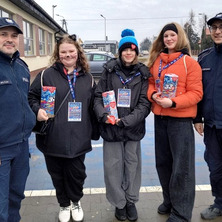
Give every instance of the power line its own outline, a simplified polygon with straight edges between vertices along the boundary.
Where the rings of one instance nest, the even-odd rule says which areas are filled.
[[[109,18],[111,19],[106,18],[106,20],[113,21],[129,20],[148,20],[163,19],[168,19],[183,18],[189,18],[189,16],[175,16],[173,17],[160,17],[144,18]],[[101,21],[101,19],[65,19],[68,21]]]

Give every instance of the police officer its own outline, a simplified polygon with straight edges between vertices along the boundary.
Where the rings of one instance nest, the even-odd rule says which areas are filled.
[[[26,180],[29,172],[29,153],[28,138],[35,123],[35,116],[30,107],[28,101],[28,94],[30,82],[30,75],[27,65],[19,57],[18,47],[19,41],[19,34],[23,34],[17,23],[10,18],[0,18],[0,222],[19,222],[21,217],[19,213],[21,202],[24,197],[24,192]]]
[[[198,113],[196,118],[194,121],[194,125],[197,132],[202,136],[204,132],[204,141],[206,148],[204,156],[205,160],[208,165],[210,173],[210,181],[212,189],[212,194],[215,198],[214,203],[202,212],[201,213],[201,217],[206,220],[213,219],[222,216],[222,13],[218,13],[216,16],[208,20],[207,23],[209,26],[211,37],[214,42],[214,47],[205,50],[198,56],[198,60],[200,65],[202,68],[203,79],[202,77],[204,93],[203,100],[199,103],[198,108]]]

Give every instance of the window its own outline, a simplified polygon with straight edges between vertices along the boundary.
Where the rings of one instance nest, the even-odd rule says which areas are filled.
[[[40,55],[45,55],[45,45],[46,47],[45,42],[45,33],[43,29],[39,28],[39,51]]]
[[[23,21],[23,29],[24,45],[24,52],[25,56],[30,56],[34,55],[34,51],[33,34],[33,29],[32,24],[29,23],[25,21]]]
[[[52,34],[50,33],[48,33],[48,55],[51,55],[53,50],[52,47]]]
[[[95,54],[94,56],[93,54],[93,61],[106,61],[106,56],[104,55]]]
[[[0,10],[0,17],[11,17],[9,18],[13,17],[8,13],[5,11],[1,9]]]
[[[105,48],[101,46],[98,46],[98,50],[101,51],[105,51]]]

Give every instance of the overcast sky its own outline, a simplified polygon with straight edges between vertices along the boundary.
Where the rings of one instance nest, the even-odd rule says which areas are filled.
[[[203,21],[203,14],[206,14],[208,19],[216,15],[217,13],[222,12],[222,0],[187,0],[189,1],[180,0],[105,0],[34,0],[52,17],[52,5],[57,5],[54,9],[54,19],[62,26],[61,20],[64,18],[67,22],[67,26],[69,34],[75,34],[84,41],[87,40],[105,40],[105,19],[99,15],[102,14],[106,19],[106,34],[109,40],[115,40],[119,41],[121,37],[121,31],[126,28],[133,29],[136,37],[139,43],[145,39],[146,37],[151,38],[159,33],[162,27],[167,23],[175,21],[182,25],[189,19],[189,14],[192,9],[195,14],[196,22],[196,27],[199,29]],[[63,17],[55,15],[58,14]]]

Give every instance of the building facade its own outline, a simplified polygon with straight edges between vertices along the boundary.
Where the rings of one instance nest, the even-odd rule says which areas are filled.
[[[67,32],[49,15],[33,0],[0,0],[0,17],[9,17],[15,20],[23,31],[23,35],[19,35],[19,49],[21,57],[28,65],[31,73],[31,82],[39,72],[46,67],[49,66],[49,61],[53,51],[55,43],[55,39],[54,37],[55,33],[62,35]]]
[[[97,40],[93,40],[89,41],[84,41],[82,45],[83,49],[87,52],[92,51],[103,51],[110,52],[115,55],[118,53],[118,41],[112,40],[103,41]]]

